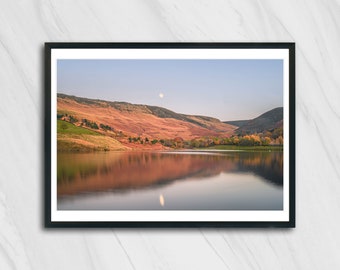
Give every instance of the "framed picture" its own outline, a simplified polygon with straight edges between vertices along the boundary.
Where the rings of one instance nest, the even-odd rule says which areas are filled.
[[[295,227],[295,43],[45,43],[45,227]]]

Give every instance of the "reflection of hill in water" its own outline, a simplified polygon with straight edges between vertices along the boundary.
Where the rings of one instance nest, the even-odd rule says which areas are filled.
[[[230,156],[230,160],[236,163],[238,171],[247,172],[251,172],[262,177],[272,183],[278,185],[283,186],[283,152],[237,152],[239,153],[234,153]]]
[[[58,185],[58,195],[68,195],[86,192],[113,190],[121,191],[133,189],[150,188],[168,184],[175,180],[179,179],[184,180],[192,177],[205,179],[204,178],[220,174],[222,172],[228,173],[237,172],[252,172],[277,185],[282,185],[283,181],[283,175],[282,171],[283,157],[282,152],[275,152],[269,153],[259,152],[245,153],[241,152],[215,153],[197,153],[192,154],[188,153],[144,152],[121,152],[117,153],[66,154],[58,154],[58,161],[57,177]]]

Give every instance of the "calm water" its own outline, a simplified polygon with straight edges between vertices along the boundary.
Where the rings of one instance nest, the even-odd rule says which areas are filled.
[[[57,177],[58,209],[63,210],[221,210],[283,210],[283,152],[190,152],[121,152],[74,154],[58,154]]]

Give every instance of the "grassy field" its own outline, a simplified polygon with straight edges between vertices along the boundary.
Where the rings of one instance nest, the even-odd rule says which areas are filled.
[[[283,146],[245,146],[227,145],[218,145],[210,147],[207,149],[225,150],[237,150],[254,151],[283,151]]]
[[[94,131],[81,127],[79,127],[65,121],[57,120],[57,151],[62,152],[80,152],[99,151],[122,150],[129,150],[130,148],[123,146],[120,142],[115,139],[108,136],[104,136],[98,132]]]
[[[85,128],[79,127],[65,121],[59,120],[57,120],[57,133],[62,134],[68,134],[87,135],[96,135],[101,136],[103,135],[99,133]]]

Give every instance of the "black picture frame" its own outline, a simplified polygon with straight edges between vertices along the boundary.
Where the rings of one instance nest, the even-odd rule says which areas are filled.
[[[270,227],[285,228],[295,228],[295,43],[286,42],[284,43],[275,42],[247,43],[124,43],[83,43],[49,42],[45,44],[45,99],[44,125],[45,175],[44,197],[45,201],[44,210],[44,219],[46,228],[95,228],[105,227],[126,228],[200,228],[204,227],[221,228],[231,227],[264,228]],[[174,220],[160,221],[154,220],[150,221],[140,220],[129,221],[123,220],[116,221],[110,220],[88,220],[84,219],[74,220],[54,220],[52,217],[53,212],[52,205],[52,198],[54,194],[52,192],[52,176],[56,173],[55,166],[51,163],[56,161],[56,154],[50,146],[54,143],[51,117],[55,117],[52,112],[52,107],[53,103],[56,98],[56,93],[52,93],[52,84],[56,83],[53,74],[53,61],[57,61],[52,57],[55,50],[83,50],[107,49],[111,50],[122,49],[159,50],[168,49],[172,50],[183,49],[195,50],[199,49],[208,50],[232,50],[234,49],[244,51],[251,50],[260,52],[264,50],[282,50],[287,52],[287,58],[288,62],[287,66],[288,86],[287,85],[288,106],[284,105],[284,110],[288,111],[288,118],[284,118],[284,122],[289,122],[288,128],[289,144],[283,146],[289,150],[289,155],[285,160],[285,164],[289,164],[288,176],[285,172],[284,177],[288,178],[289,187],[287,196],[288,200],[288,208],[285,209],[287,218],[284,220],[267,220],[263,221],[251,220],[208,220],[192,220],[180,221]]]

